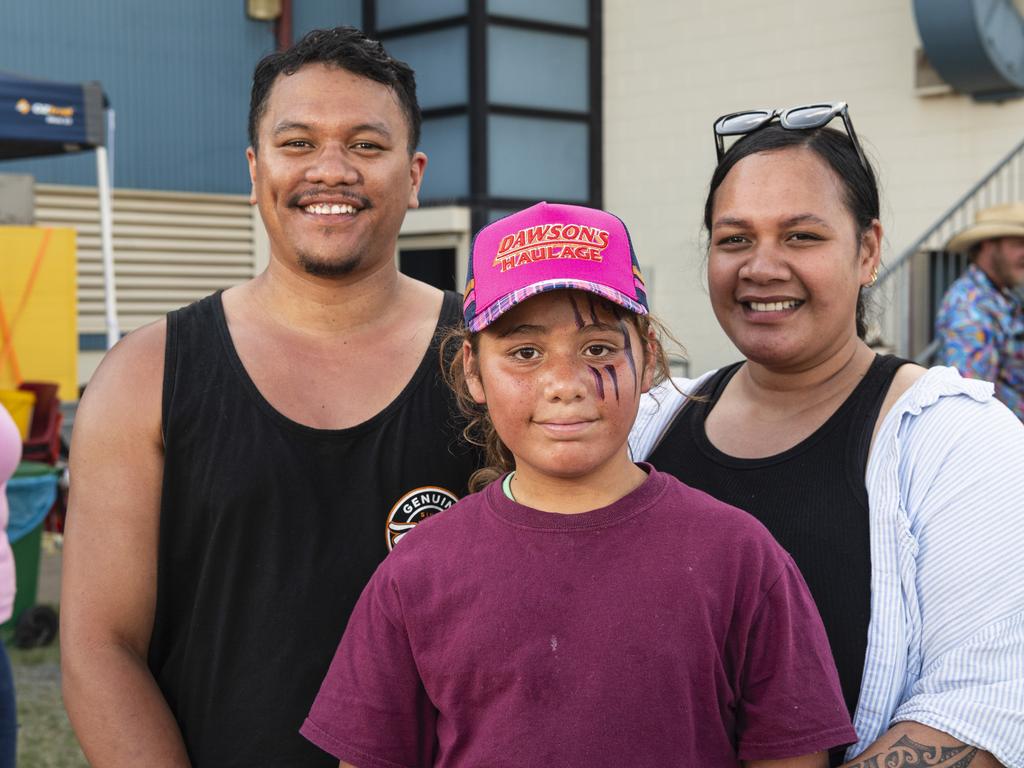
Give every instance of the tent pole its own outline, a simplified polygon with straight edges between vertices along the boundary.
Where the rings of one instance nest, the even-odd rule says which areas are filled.
[[[102,258],[103,265],[107,339],[107,349],[112,348],[120,338],[116,302],[116,294],[112,237],[112,214],[111,195],[107,148],[99,145],[96,149],[97,174],[100,214]]]

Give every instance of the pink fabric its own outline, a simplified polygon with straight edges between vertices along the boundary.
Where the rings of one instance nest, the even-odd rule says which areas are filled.
[[[667,766],[738,767],[741,760],[772,759],[807,754],[855,740],[821,622],[807,588],[791,559],[754,518],[654,470],[642,486],[611,506],[578,515],[549,514],[521,506],[505,497],[498,482],[417,525],[383,562],[360,599],[302,733],[331,754],[360,768],[522,766],[663,768]]]
[[[578,206],[546,203],[542,202],[490,224],[478,233],[474,241],[470,274],[465,293],[464,307],[467,327],[473,331],[480,330],[517,303],[546,290],[575,288],[603,296],[638,314],[647,313],[645,289],[626,228],[619,218],[604,211]]]
[[[4,407],[0,404],[0,622],[6,621],[12,616],[15,591],[15,569],[13,556],[6,532],[9,511],[6,493],[7,482],[13,474],[21,458],[22,452],[21,435],[13,419]]]

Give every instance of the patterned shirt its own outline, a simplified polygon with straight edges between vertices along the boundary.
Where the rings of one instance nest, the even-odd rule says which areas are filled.
[[[1006,405],[1024,422],[1024,302],[1014,293],[997,289],[983,270],[972,263],[961,277],[954,282],[945,295],[936,320],[936,332],[940,346],[937,353],[937,364],[955,367],[966,377],[994,382],[996,397]]]
[[[991,383],[964,379],[952,368],[933,367],[901,396],[882,422],[871,448],[866,476],[869,499],[872,601],[865,666],[854,722],[859,741],[846,752],[851,761],[897,721],[917,721],[988,751],[1008,768],[1024,768],[1024,577],[1024,516],[1021,512],[1024,489],[1024,426],[993,398]],[[665,383],[644,396],[628,443],[634,460],[644,460],[656,446],[686,399]],[[696,391],[707,376],[697,380],[674,379],[683,392]]]

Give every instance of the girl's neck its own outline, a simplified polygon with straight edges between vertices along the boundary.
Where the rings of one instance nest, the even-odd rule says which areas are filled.
[[[547,475],[526,464],[517,461],[515,475],[511,484],[511,490],[516,502],[540,511],[565,514],[577,514],[591,511],[613,504],[640,486],[647,478],[647,473],[631,461],[624,450],[621,455],[605,465],[582,476],[569,478]]]

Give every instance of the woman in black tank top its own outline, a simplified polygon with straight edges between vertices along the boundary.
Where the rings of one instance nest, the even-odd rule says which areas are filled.
[[[870,565],[867,491],[865,477],[871,432],[895,373],[906,362],[893,356],[878,357],[844,403],[809,437],[776,454],[750,458],[735,457],[718,449],[708,438],[704,424],[742,364],[732,365],[717,372],[699,390],[700,399],[685,405],[648,461],[660,470],[752,514],[767,527],[798,564],[822,616],[851,718],[856,708],[866,648],[870,605]],[[841,578],[837,578],[836,563],[841,563]]]
[[[757,517],[795,558],[817,603],[829,637],[850,714],[857,712],[866,660],[873,606],[870,501],[865,476],[875,431],[897,398],[926,371],[893,356],[878,356],[866,345],[863,291],[877,280],[882,239],[877,186],[870,166],[856,142],[843,104],[817,113],[795,112],[776,123],[769,113],[722,118],[716,125],[720,160],[711,182],[704,222],[709,235],[707,283],[718,322],[746,359],[710,375],[681,410],[662,403],[646,426],[645,453],[658,434],[660,442],[649,455],[633,455]],[[859,732],[871,718],[854,719],[861,741],[845,755],[841,749],[831,756],[834,766],[855,755],[892,766],[930,764],[921,757],[930,749],[949,748],[943,759],[972,750],[947,732],[913,722],[900,723],[890,711],[874,734]],[[793,118],[818,113],[817,128],[795,130],[807,124]],[[847,133],[823,126],[837,115],[844,117]],[[725,152],[723,135],[747,134]]]

